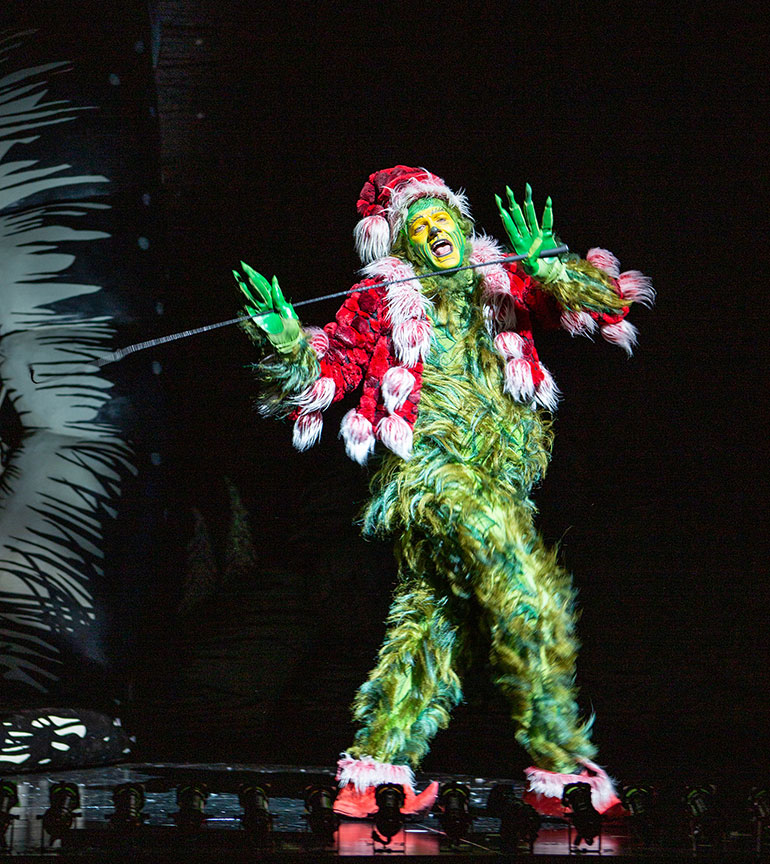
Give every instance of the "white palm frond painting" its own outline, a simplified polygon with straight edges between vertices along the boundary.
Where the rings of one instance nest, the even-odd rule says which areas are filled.
[[[63,101],[46,101],[46,73],[68,64],[52,63],[11,72],[0,79],[0,399],[11,401],[24,430],[20,444],[10,452],[5,448],[0,486],[0,673],[6,679],[45,692],[59,676],[59,644],[72,641],[83,655],[98,662],[103,660],[91,582],[102,573],[103,518],[114,515],[114,505],[128,472],[134,472],[131,450],[116,426],[102,419],[112,385],[90,361],[110,350],[114,330],[109,316],[79,315],[71,301],[101,291],[101,285],[68,283],[61,276],[75,260],[74,250],[107,237],[107,233],[72,226],[106,204],[67,200],[67,187],[108,182],[102,175],[75,175],[68,164],[44,165],[34,158],[36,140],[77,117],[78,110]],[[0,40],[0,75],[18,47],[30,34],[24,33]],[[59,202],[39,204],[40,195],[60,186]]]

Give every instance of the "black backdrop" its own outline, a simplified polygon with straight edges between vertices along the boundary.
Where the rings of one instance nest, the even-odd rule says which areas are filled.
[[[228,272],[242,258],[267,275],[277,273],[287,295],[296,300],[350,286],[356,266],[351,237],[358,191],[370,172],[397,163],[423,165],[468,192],[478,226],[501,237],[492,193],[530,181],[539,200],[553,196],[558,230],[575,251],[599,244],[653,277],[659,298],[654,311],[633,310],[641,342],[632,360],[608,344],[550,335],[541,339],[541,355],[563,391],[552,468],[537,495],[544,535],[560,542],[582,602],[580,678],[586,709],[594,708],[601,760],[624,779],[649,774],[767,776],[768,765],[766,459],[764,300],[768,255],[759,221],[767,191],[766,82],[760,61],[768,41],[751,9],[696,5],[535,3],[414,6],[363,3],[353,7],[171,1],[153,4],[160,37],[158,80],[169,242],[165,260],[176,328],[228,318],[237,307]],[[228,476],[248,509],[260,564],[250,577],[219,582],[195,615],[174,619],[182,576],[165,558],[150,596],[130,696],[144,754],[179,758],[330,762],[350,740],[346,705],[375,657],[394,571],[388,545],[364,543],[350,524],[366,494],[366,473],[344,460],[332,411],[321,446],[303,456],[290,450],[290,429],[260,421],[250,410],[249,345],[230,328],[168,347],[164,368],[170,403],[170,465],[179,548],[192,537],[194,508],[205,521],[217,556],[228,527]],[[513,742],[502,707],[477,673],[468,683],[468,700],[426,759],[426,770],[515,772],[528,760]],[[305,309],[302,320],[321,324],[333,317],[334,302]]]

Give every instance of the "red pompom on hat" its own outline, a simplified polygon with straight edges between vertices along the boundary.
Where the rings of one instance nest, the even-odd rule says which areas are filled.
[[[462,190],[456,193],[451,190],[441,178],[424,169],[399,165],[373,173],[362,188],[357,205],[358,212],[361,217],[354,231],[356,249],[362,261],[368,263],[389,254],[394,241],[405,222],[409,206],[420,198],[431,197],[443,200],[469,219],[470,213],[467,198]]]

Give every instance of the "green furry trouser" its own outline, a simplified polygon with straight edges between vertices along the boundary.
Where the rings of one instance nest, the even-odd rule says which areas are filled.
[[[540,768],[563,772],[575,771],[578,757],[591,757],[596,753],[588,735],[591,721],[581,723],[576,703],[575,664],[578,645],[574,631],[574,595],[569,574],[557,565],[555,552],[547,548],[533,527],[531,508],[500,493],[486,476],[469,497],[466,484],[442,486],[440,495],[429,493],[411,510],[413,519],[398,542],[399,582],[388,618],[388,630],[376,666],[357,694],[352,710],[359,729],[349,753],[357,758],[367,755],[381,762],[418,765],[435,733],[448,724],[450,711],[462,698],[459,672],[479,634],[487,646],[492,678],[509,703],[516,738]]]

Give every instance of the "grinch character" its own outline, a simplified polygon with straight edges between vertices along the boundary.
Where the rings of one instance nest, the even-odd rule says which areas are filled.
[[[618,802],[610,778],[593,760],[597,750],[590,740],[591,720],[581,719],[576,701],[575,599],[570,577],[534,529],[531,491],[546,471],[552,444],[552,417],[559,391],[534,347],[533,325],[564,328],[570,335],[597,333],[631,353],[636,331],[625,319],[632,302],[651,303],[651,282],[635,270],[620,274],[617,259],[604,249],[591,249],[584,260],[572,254],[547,255],[557,247],[550,198],[539,224],[528,185],[522,208],[508,189],[508,207],[496,199],[510,243],[522,262],[499,262],[507,254],[491,237],[474,234],[467,199],[425,169],[398,166],[372,174],[360,193],[355,239],[365,278],[354,287],[332,322],[322,329],[302,327],[274,277],[272,284],[246,265],[235,277],[248,300],[246,330],[263,354],[254,369],[260,385],[259,410],[294,420],[294,446],[303,451],[320,439],[323,409],[361,386],[359,405],[344,416],[340,430],[349,457],[363,464],[382,445],[363,518],[364,535],[394,536],[399,578],[377,664],[355,698],[353,713],[358,732],[338,763],[338,812],[359,817],[375,811],[374,788],[385,781],[404,785],[406,813],[431,805],[437,785],[415,794],[413,772],[462,696],[461,677],[472,645],[486,644],[491,674],[509,704],[517,742],[530,754],[529,799],[544,811],[568,781],[589,782],[595,807],[603,812]]]

